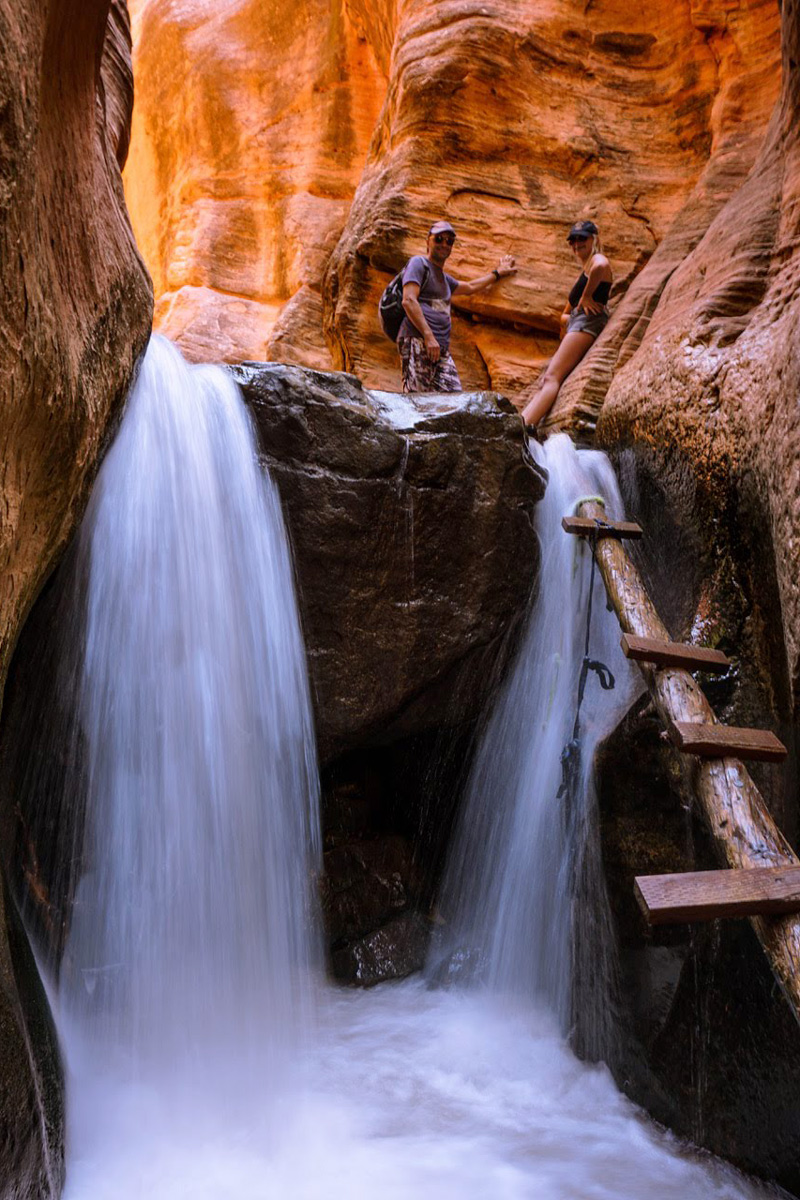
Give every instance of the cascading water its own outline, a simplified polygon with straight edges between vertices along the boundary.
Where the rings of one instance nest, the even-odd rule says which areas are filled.
[[[542,530],[541,599],[519,662],[479,758],[449,885],[456,909],[453,937],[486,952],[493,989],[430,990],[421,979],[360,993],[321,988],[305,1038],[315,954],[310,887],[318,863],[315,764],[304,665],[288,556],[274,491],[261,475],[241,399],[223,371],[188,368],[169,344],[154,338],[93,496],[55,625],[80,627],[57,673],[60,684],[33,715],[46,747],[25,777],[32,797],[53,803],[54,760],[68,759],[65,795],[42,817],[35,841],[67,861],[66,882],[49,879],[65,913],[79,880],[54,1003],[70,1069],[66,1200],[376,1200],[685,1200],[733,1200],[765,1194],[721,1163],[699,1163],[620,1096],[606,1070],[576,1061],[552,1012],[565,1023],[571,916],[590,859],[567,851],[592,841],[580,833],[590,802],[561,823],[559,753],[572,731],[588,572],[584,553],[571,538]],[[551,475],[542,518],[551,525],[586,491],[613,494],[611,472],[598,456],[576,456],[564,438],[555,438],[542,453]],[[618,674],[612,713],[592,680],[582,712],[584,760],[631,694],[623,665],[605,642],[603,603],[597,603],[592,651]],[[63,728],[57,712],[77,716],[77,728]],[[85,814],[70,811],[82,796]]]
[[[591,574],[589,544],[565,534],[560,521],[584,498],[602,496],[610,519],[623,516],[615,475],[604,454],[577,450],[567,435],[557,435],[533,451],[550,476],[544,499],[537,507],[536,525],[541,551],[539,592],[515,667],[491,717],[474,764],[443,887],[441,908],[452,923],[433,957],[468,955],[472,966],[493,991],[528,996],[554,1013],[565,1033],[574,1025],[574,1003],[581,1004],[582,1042],[590,1057],[601,1057],[609,1034],[606,1019],[610,969],[604,925],[607,902],[597,859],[599,837],[591,835],[594,815],[593,760],[596,744],[614,728],[634,698],[640,682],[621,652],[617,619],[607,611],[602,583],[595,572],[591,614],[587,614]],[[562,753],[573,737],[587,624],[591,615],[589,654],[612,671],[616,686],[604,691],[597,673],[588,673],[580,712],[580,756],[575,787],[563,789]],[[573,993],[577,974],[589,981],[579,1000]]]
[[[101,469],[74,553],[77,640],[60,675],[73,694],[60,697],[62,708],[75,713],[80,775],[64,802],[82,808],[61,824],[77,833],[74,852],[61,848],[78,879],[59,976],[57,1008],[74,1080],[70,1093],[73,1143],[138,1093],[174,1097],[161,1118],[203,1123],[192,1096],[213,1094],[218,1113],[244,1103],[254,1081],[279,1080],[301,1038],[313,999],[310,969],[318,964],[312,895],[319,858],[317,769],[304,654],[295,601],[292,569],[277,494],[259,467],[249,418],[236,385],[219,367],[190,368],[166,339],[152,338],[120,429]],[[139,1118],[145,1127],[154,1110],[145,1104]]]
[[[220,368],[190,369],[166,339],[153,337],[120,431],[98,478],[78,547],[78,573],[88,581],[84,663],[77,705],[85,746],[86,805],[82,876],[77,891],[60,983],[66,1008],[116,1045],[128,1041],[136,1053],[174,1051],[178,1042],[190,1055],[214,1031],[251,1026],[254,1033],[294,1026],[310,956],[307,903],[318,852],[315,747],[290,562],[277,494],[258,467],[249,419],[235,385]]]

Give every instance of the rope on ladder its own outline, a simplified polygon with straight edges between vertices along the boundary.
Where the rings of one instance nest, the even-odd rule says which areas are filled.
[[[590,546],[591,560],[584,652],[580,673],[575,717],[571,739],[566,743],[561,754],[562,780],[556,798],[566,797],[566,808],[570,809],[578,788],[580,769],[580,713],[589,672],[597,673],[602,690],[612,690],[615,686],[615,679],[609,668],[603,663],[590,657],[589,652],[594,580],[597,567],[596,552],[599,530],[608,527],[608,523],[600,518],[595,518],[595,528],[587,537]]]

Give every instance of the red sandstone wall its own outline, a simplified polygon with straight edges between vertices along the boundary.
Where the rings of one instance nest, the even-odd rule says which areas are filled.
[[[601,223],[621,289],[632,282],[714,161],[719,165],[706,183],[708,203],[746,168],[751,140],[763,133],[779,82],[779,16],[775,0],[631,5],[620,0],[576,4],[575,0],[296,0],[221,0],[210,13],[203,0],[133,0],[137,102],[126,189],[134,225],[157,288],[157,323],[194,358],[272,358],[352,369],[370,384],[397,386],[395,352],[379,333],[374,310],[381,289],[408,254],[418,250],[431,217],[446,214],[460,230],[452,272],[466,277],[486,270],[504,250],[516,253],[522,267],[516,279],[460,308],[454,343],[465,384],[518,392],[553,348],[558,316],[574,271],[562,238],[575,215],[593,215]]]
[[[140,246],[153,276],[157,297],[156,326],[176,340],[192,359],[280,359],[308,365],[332,366],[323,336],[321,287],[324,269],[342,231],[363,166],[386,84],[371,47],[338,0],[214,0],[131,0],[137,95],[125,191]]]

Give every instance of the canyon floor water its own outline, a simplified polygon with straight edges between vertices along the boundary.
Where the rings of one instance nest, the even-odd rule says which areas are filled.
[[[213,368],[189,370],[164,340],[154,338],[114,446],[107,457],[80,537],[71,603],[79,654],[62,678],[64,708],[75,715],[82,768],[61,799],[59,827],[71,832],[60,854],[75,888],[70,933],[51,994],[68,1069],[67,1200],[576,1200],[729,1200],[766,1195],[766,1189],[663,1133],[619,1093],[606,1067],[579,1062],[565,1037],[574,1019],[574,944],[588,945],[580,1003],[591,1007],[594,1048],[602,1050],[610,958],[592,816],[591,751],[632,695],[604,604],[597,604],[595,650],[617,674],[613,701],[591,677],[582,714],[583,762],[566,821],[557,800],[562,747],[574,728],[576,674],[583,658],[589,559],[575,541],[548,531],[579,496],[615,485],[602,455],[578,456],[566,437],[537,453],[551,478],[541,511],[542,587],[519,657],[484,735],[442,894],[448,929],[433,954],[476,946],[486,965],[482,982],[442,989],[423,976],[359,992],[325,985],[311,883],[319,867],[317,787],[310,701],[288,549],[276,493],[260,469],[241,397],[228,376]]]
[[[374,1200],[662,1200],[741,1200],[777,1194],[740,1176],[728,1166],[677,1142],[620,1094],[605,1067],[582,1065],[568,1048],[554,1019],[542,1011],[479,993],[429,990],[418,978],[364,992],[328,989],[321,994],[316,1026],[279,1084],[226,1054],[213,1087],[205,1071],[183,1078],[161,1068],[131,1077],[92,1058],[72,1061],[67,1200],[328,1200]]]

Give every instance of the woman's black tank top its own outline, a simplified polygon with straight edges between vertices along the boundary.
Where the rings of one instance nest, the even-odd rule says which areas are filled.
[[[568,302],[570,307],[574,308],[580,300],[587,282],[587,276],[583,271],[569,293]],[[601,281],[596,287],[591,299],[601,304],[606,304],[610,295],[611,285],[610,281]]]

